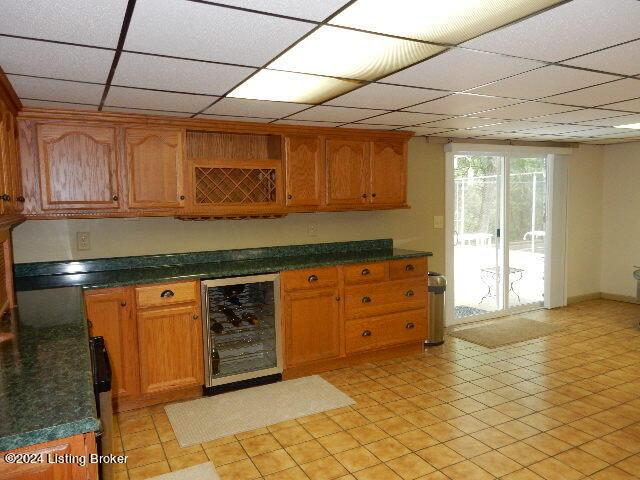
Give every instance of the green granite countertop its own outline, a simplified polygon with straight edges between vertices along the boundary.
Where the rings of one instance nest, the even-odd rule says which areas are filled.
[[[19,309],[12,316],[3,320],[0,331],[14,330],[14,338],[0,342],[0,452],[25,446],[98,430],[100,425],[97,416],[93,389],[87,327],[85,322],[81,288],[66,288],[21,292],[17,293]]]
[[[104,288],[187,279],[209,279],[277,272],[323,266],[430,256],[430,252],[394,249],[390,239],[369,241],[235,250],[215,252],[199,252],[191,254],[176,254],[66,262],[51,262],[44,264],[17,264],[15,280],[17,289],[24,290],[70,286],[81,286],[87,288]]]

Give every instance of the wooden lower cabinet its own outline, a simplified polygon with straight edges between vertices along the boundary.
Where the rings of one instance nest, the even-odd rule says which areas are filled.
[[[7,452],[0,452],[0,480],[98,480],[97,464],[86,461],[84,466],[77,463],[63,463],[47,462],[48,457],[68,455],[85,457],[96,453],[96,442],[94,433],[86,433],[48,442],[33,445],[10,451],[10,453],[41,456],[42,461],[27,463],[6,463],[4,459]]]
[[[310,363],[339,357],[341,352],[341,334],[340,301],[339,290],[332,288],[300,291],[284,295],[285,362],[287,366],[298,366]]]
[[[105,289],[87,290],[84,295],[91,336],[104,336],[112,365],[114,408],[118,411],[194,396],[200,394],[204,379],[203,346],[198,281]]]
[[[157,309],[139,310],[138,321],[140,376],[141,394],[152,394],[181,388],[202,386],[203,382],[202,324],[200,319],[198,306],[193,304],[179,306],[165,307]]]

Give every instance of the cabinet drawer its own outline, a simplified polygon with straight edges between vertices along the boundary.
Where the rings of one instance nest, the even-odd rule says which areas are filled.
[[[285,291],[319,288],[332,287],[338,284],[338,267],[322,267],[310,269],[286,271],[282,273],[281,278]]]
[[[197,298],[197,286],[196,282],[179,282],[177,283],[172,283],[144,286],[136,287],[135,290],[137,305],[140,308],[161,306],[187,302],[194,302]]]
[[[344,266],[343,269],[345,284],[355,284],[384,281],[388,279],[388,262],[381,262],[379,263],[361,264]]]
[[[350,353],[416,341],[424,340],[426,336],[426,329],[427,321],[425,308],[401,313],[346,322],[345,329],[346,352]]]
[[[419,308],[426,306],[427,292],[427,281],[425,277],[411,279],[382,282],[378,283],[345,287],[345,317],[354,318]]]
[[[393,280],[406,278],[421,277],[426,278],[427,272],[427,257],[420,257],[418,258],[412,258],[396,260],[389,262],[390,274],[390,279]]]

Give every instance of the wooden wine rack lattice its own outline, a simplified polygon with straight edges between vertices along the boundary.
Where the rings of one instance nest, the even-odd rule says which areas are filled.
[[[239,204],[276,203],[276,168],[228,168],[195,166],[195,204]]]

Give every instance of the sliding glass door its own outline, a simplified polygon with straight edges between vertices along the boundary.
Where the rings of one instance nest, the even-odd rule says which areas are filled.
[[[454,320],[481,318],[501,315],[518,308],[541,306],[544,298],[547,191],[547,164],[545,156],[524,157],[475,152],[471,153],[458,153],[453,156],[453,250],[454,282],[453,286]]]

